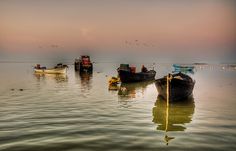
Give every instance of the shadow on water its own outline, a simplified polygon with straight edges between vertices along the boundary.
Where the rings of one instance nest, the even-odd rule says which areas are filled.
[[[188,98],[188,99],[172,103],[169,104],[169,107],[167,107],[167,102],[160,97],[158,96],[157,101],[156,99],[155,105],[152,110],[153,118],[153,122],[157,124],[157,130],[164,131],[166,132],[164,139],[166,143],[167,146],[169,142],[169,141],[175,138],[167,135],[167,132],[181,131],[185,131],[187,129],[186,128],[185,124],[190,123],[192,120],[195,108],[194,98],[192,97]]]
[[[81,82],[81,85],[82,89],[86,89],[90,90],[92,87],[92,79],[93,77],[91,72],[75,72],[76,78],[79,78]]]
[[[130,83],[121,83],[120,88],[119,86],[118,93],[119,101],[125,101],[136,98],[136,97],[141,95],[142,96],[143,96],[146,89],[148,85],[152,84],[155,81],[148,81],[146,82]]]
[[[64,82],[68,82],[68,76],[65,74],[48,74],[42,73],[44,74],[40,73],[34,73],[34,75],[37,79],[39,81],[47,79],[53,79],[58,83]]]

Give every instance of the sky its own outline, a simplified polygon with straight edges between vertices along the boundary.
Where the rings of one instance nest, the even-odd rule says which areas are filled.
[[[62,51],[69,52],[82,50],[103,51],[107,51],[111,52],[115,51],[146,52],[156,52],[162,54],[163,51],[173,54],[183,54],[198,55],[202,54],[224,56],[231,56],[235,54],[236,28],[236,6],[234,0],[0,0],[0,51],[15,52],[28,51],[33,52]]]

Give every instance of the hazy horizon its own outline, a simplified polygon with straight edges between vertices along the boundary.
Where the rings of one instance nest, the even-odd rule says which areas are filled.
[[[188,0],[190,1],[182,0],[177,1],[169,0],[165,1],[155,0],[144,1],[138,0],[123,0],[115,1],[103,0],[99,1],[91,0],[43,0],[39,1],[33,0],[2,0],[0,3],[0,52],[8,54],[33,53],[31,54],[44,53],[68,53],[73,54],[80,51],[87,51],[95,53],[121,53],[140,54],[144,53],[156,54],[160,57],[172,59],[176,57],[182,58],[186,57],[198,60],[217,60],[220,62],[236,60],[235,40],[236,30],[236,23],[235,2],[231,0],[227,0],[223,1],[219,0]]]

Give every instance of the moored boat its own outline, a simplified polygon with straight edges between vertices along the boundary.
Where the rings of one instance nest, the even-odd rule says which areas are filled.
[[[65,74],[67,71],[68,66],[67,65],[57,64],[58,65],[53,68],[40,67],[40,66],[38,63],[37,65],[34,69],[35,73],[39,73],[54,74]]]
[[[169,81],[169,101],[171,102],[175,101],[179,101],[187,98],[191,96],[192,94],[193,89],[195,84],[195,81],[189,76],[180,72],[180,73],[175,74],[171,75],[171,79]],[[167,100],[167,78],[166,76],[164,77],[156,80],[155,83],[158,92],[160,96]]]
[[[118,67],[118,71],[119,77],[122,83],[128,83],[137,82],[153,80],[155,79],[156,71],[152,70],[143,72],[135,72],[135,67],[129,67],[129,65],[127,64],[121,64],[119,69]]]
[[[174,66],[175,70],[186,71],[193,71],[194,67],[194,66],[187,65],[183,65],[173,64],[173,68]]]
[[[111,85],[117,85],[120,81],[120,79],[116,77],[111,77],[108,82],[110,86]]]
[[[83,55],[79,58],[80,59],[76,58],[74,63],[75,71],[86,72],[92,72],[93,70],[93,65],[90,59],[90,56]]]

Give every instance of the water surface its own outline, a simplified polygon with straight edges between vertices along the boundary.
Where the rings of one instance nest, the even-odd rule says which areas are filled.
[[[165,101],[159,99],[154,83],[145,83],[126,85],[120,85],[126,87],[128,91],[124,94],[117,90],[108,90],[108,78],[115,75],[118,64],[110,63],[98,63],[94,64],[94,71],[92,75],[86,74],[81,75],[75,72],[73,66],[71,65],[66,75],[44,75],[34,74],[32,70],[33,63],[1,63],[0,66],[0,133],[0,150],[6,151],[13,150],[58,150],[67,150],[71,151],[76,150],[155,150],[159,149],[168,150],[236,150],[236,83],[236,72],[235,68],[226,68],[221,65],[212,65],[196,66],[195,73],[191,75],[196,81],[193,98],[185,102],[172,104],[167,108]],[[154,65],[157,72],[156,78],[160,78],[173,70],[170,64],[156,64]]]

